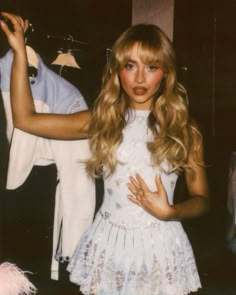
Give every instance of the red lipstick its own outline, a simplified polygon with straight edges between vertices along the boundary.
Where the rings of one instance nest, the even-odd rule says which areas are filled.
[[[134,87],[133,90],[136,95],[142,95],[146,93],[147,92],[147,88],[143,87],[141,87],[137,86],[139,87]]]

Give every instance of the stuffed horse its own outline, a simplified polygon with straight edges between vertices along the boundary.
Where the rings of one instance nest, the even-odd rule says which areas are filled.
[[[26,272],[25,272],[20,269],[14,264],[8,263],[9,262],[5,262],[1,264],[0,265],[0,295],[27,295],[36,294],[37,290],[34,285],[30,282],[26,276]]]

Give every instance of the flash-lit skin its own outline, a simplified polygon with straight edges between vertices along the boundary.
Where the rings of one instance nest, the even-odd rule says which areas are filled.
[[[158,90],[165,75],[165,73],[162,68],[158,67],[155,65],[148,65],[143,63],[138,55],[139,45],[135,44],[132,50],[130,58],[126,65],[121,69],[120,74],[120,79],[123,90],[126,92],[130,100],[131,108],[139,110],[147,110],[151,108],[152,101],[154,96]]]

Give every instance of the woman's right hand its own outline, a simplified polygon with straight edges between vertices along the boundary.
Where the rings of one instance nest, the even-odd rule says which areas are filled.
[[[4,12],[1,12],[1,15],[12,23],[13,28],[13,32],[12,29],[11,31],[8,25],[2,19],[0,22],[0,26],[4,33],[5,33],[8,40],[9,44],[15,52],[20,52],[18,51],[24,50],[25,46],[24,34],[28,27],[28,20],[24,20],[19,16],[12,14]]]
[[[134,203],[141,207],[152,215],[160,219],[165,220],[173,220],[175,212],[173,206],[169,204],[167,194],[164,186],[159,175],[156,175],[155,180],[156,185],[157,189],[156,191],[151,191],[147,185],[142,177],[137,173],[135,177],[131,176],[129,178],[128,188],[132,194],[129,194],[128,197]]]

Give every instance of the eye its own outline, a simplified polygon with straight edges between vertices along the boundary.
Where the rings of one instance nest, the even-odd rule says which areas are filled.
[[[159,67],[158,66],[150,65],[146,67],[147,70],[152,72],[156,71]]]
[[[127,63],[125,66],[125,69],[129,70],[133,70],[135,68],[135,64],[131,63]]]

